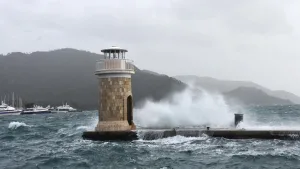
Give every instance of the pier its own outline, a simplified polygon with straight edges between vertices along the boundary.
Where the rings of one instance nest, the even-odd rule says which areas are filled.
[[[206,135],[210,137],[216,137],[230,139],[275,139],[296,140],[300,139],[300,130],[255,130],[233,129],[209,129],[209,130],[202,128],[197,129],[193,128],[189,128],[179,129],[174,128],[172,129],[141,129],[129,131],[100,132],[94,131],[88,131],[84,132],[83,137],[85,139],[104,141],[127,141],[140,139],[147,140],[152,140],[164,138],[177,136],[178,135],[188,137],[198,137]]]

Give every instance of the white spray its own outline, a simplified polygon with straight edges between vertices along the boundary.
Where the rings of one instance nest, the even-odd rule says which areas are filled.
[[[191,86],[182,92],[174,94],[170,98],[157,103],[149,100],[147,101],[142,109],[136,109],[135,112],[134,120],[137,125],[141,127],[152,128],[177,127],[201,126],[220,127],[228,127],[232,126],[234,119],[234,113],[226,103],[222,95],[209,93],[203,90],[200,91],[202,92],[198,92]]]

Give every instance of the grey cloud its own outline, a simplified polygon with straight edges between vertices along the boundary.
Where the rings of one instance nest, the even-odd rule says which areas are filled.
[[[108,1],[98,0],[81,1],[77,0],[64,0],[20,1],[0,1],[0,37],[4,40],[0,41],[0,52],[5,53],[15,51],[21,51],[28,52],[38,50],[47,50],[65,47],[71,47],[99,52],[101,48],[113,45],[118,45],[129,49],[129,56],[140,67],[172,75],[185,74],[194,74],[202,76],[211,76],[224,79],[245,80],[251,80],[274,89],[285,89],[295,92],[300,95],[300,89],[294,80],[300,77],[296,72],[300,70],[299,66],[300,60],[298,56],[300,52],[298,45],[300,41],[300,25],[298,21],[300,14],[295,6],[299,5],[299,1],[267,0],[253,0],[249,1],[233,0],[226,1],[220,0],[140,0],[112,0]]]
[[[225,25],[236,31],[248,33],[269,33],[273,31],[278,33],[287,31],[291,29],[285,17],[284,6],[284,1],[272,0],[274,1],[262,1],[258,0],[246,1],[234,0],[230,1],[203,1],[193,0],[191,1],[181,1],[178,3],[174,4],[175,14],[181,20],[202,20],[209,19],[218,18],[220,22]]]

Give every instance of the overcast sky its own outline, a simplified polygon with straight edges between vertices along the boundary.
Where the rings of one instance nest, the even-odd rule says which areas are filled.
[[[100,53],[100,49],[114,45],[129,49],[128,58],[133,59],[138,67],[151,70],[172,76],[190,74],[233,80],[246,80],[255,82],[272,89],[283,89],[300,95],[300,1],[293,0],[170,0],[63,0],[0,0],[0,53],[7,53],[16,51],[29,52],[40,50],[49,50],[68,47]]]

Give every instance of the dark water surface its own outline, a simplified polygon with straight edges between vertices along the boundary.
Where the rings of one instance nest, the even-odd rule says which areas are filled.
[[[131,142],[97,142],[81,139],[82,132],[88,129],[92,129],[96,125],[97,117],[97,112],[82,112],[80,113],[65,113],[42,115],[6,116],[0,116],[0,168],[91,168],[176,168],[180,169],[185,168],[253,168],[300,168],[300,141],[264,140],[232,140],[217,138],[210,138],[205,136],[194,138],[190,138],[179,136],[151,141],[139,140]],[[300,106],[274,106],[272,107],[261,107],[251,108],[245,118],[245,126],[255,128],[273,128],[279,127],[300,129]]]

